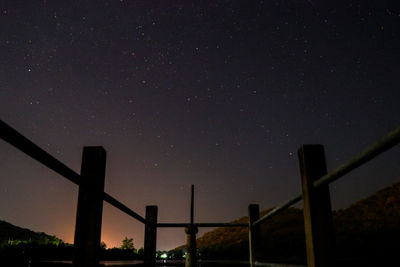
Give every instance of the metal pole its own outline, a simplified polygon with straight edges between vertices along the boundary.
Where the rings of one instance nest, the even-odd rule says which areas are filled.
[[[191,188],[191,208],[190,219],[190,223],[193,224],[194,222],[194,186],[192,183]]]

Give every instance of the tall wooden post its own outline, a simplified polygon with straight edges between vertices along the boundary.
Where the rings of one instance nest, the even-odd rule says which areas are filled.
[[[144,253],[144,262],[146,267],[152,267],[156,266],[156,249],[157,227],[157,219],[158,207],[156,206],[146,206],[146,220],[150,222],[152,224],[146,224],[145,229]]]
[[[259,219],[259,205],[255,204],[250,204],[248,208],[249,224],[249,257],[250,265],[251,267],[255,266],[256,256],[258,256],[259,250],[260,230],[260,226],[259,224],[254,226],[253,223]]]
[[[73,263],[74,267],[97,267],[99,262],[102,217],[104,184],[105,176],[106,156],[106,152],[103,147],[84,147],[83,152],[81,171],[81,182],[79,188],[75,231],[74,244],[74,252]]]
[[[186,254],[185,267],[197,267],[197,256],[196,235],[198,231],[196,224],[195,226],[194,224],[194,185],[191,185],[191,200],[190,221],[190,225],[184,229],[187,236],[186,249]]]
[[[189,226],[185,228],[185,231],[187,235],[186,244],[186,254],[185,267],[197,267],[197,252],[196,239],[196,235],[198,231],[197,226],[193,225],[195,224],[190,224]]]
[[[314,188],[313,183],[327,173],[324,151],[323,145],[304,145],[298,150],[303,196],[303,208],[305,229],[308,267],[326,267],[333,266],[334,237],[332,215],[329,186],[325,185],[318,188]]]

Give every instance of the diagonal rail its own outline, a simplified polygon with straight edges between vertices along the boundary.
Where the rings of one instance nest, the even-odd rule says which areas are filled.
[[[377,140],[366,148],[360,153],[349,160],[345,163],[341,165],[337,168],[314,182],[313,186],[316,188],[330,183],[342,177],[357,168],[374,158],[393,147],[397,145],[400,141],[400,125],[387,134]],[[293,197],[275,208],[258,220],[254,222],[254,225],[260,224],[273,216],[278,214],[287,208],[293,205],[302,200],[302,194],[298,193]]]
[[[80,185],[81,176],[38,146],[1,120],[0,121],[0,136],[3,140],[12,145],[31,157],[77,185]],[[398,144],[400,141],[400,126],[399,126],[369,146],[357,155],[331,172],[314,182],[314,187],[319,187],[330,183],[338,179],[372,159]],[[103,200],[130,216],[145,224],[151,223],[125,205],[108,194],[103,191]],[[254,223],[256,225],[261,223],[300,201],[303,195],[299,193],[293,197],[272,210]],[[233,223],[197,223],[196,226],[201,227],[244,227],[248,224]],[[188,223],[158,223],[156,227],[185,227],[189,225]]]
[[[104,192],[103,193],[103,200],[123,212],[139,221],[145,224],[152,224],[146,220],[141,216],[132,210],[130,209],[125,205],[108,194]]]
[[[14,129],[10,126],[1,120],[0,121],[0,137],[5,141],[44,165],[67,179],[75,184],[79,186],[81,180],[81,176],[70,168],[41,148],[35,144],[27,138],[19,133]],[[147,224],[148,222],[142,217],[122,203],[103,191],[103,200],[130,216],[138,220],[143,223]]]
[[[81,178],[80,175],[58,160],[28,139],[19,133],[14,129],[1,120],[0,121],[0,135],[3,140],[10,144],[41,163],[54,171],[79,186]]]
[[[384,136],[380,138],[375,142],[367,147],[360,153],[352,158],[347,162],[343,164],[331,172],[314,182],[314,187],[319,187],[323,185],[328,184],[340,178],[355,169],[381,154],[386,151],[395,146],[400,142],[400,126],[397,127]]]
[[[266,214],[261,218],[254,222],[253,225],[256,225],[261,223],[265,221],[273,216],[278,214],[284,210],[297,203],[298,202],[302,199],[302,195],[300,194],[298,194],[293,197],[275,208]]]

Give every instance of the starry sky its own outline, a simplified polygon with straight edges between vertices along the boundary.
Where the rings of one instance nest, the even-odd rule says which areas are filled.
[[[366,0],[334,1],[289,0],[275,1],[182,1],[164,0],[142,1],[3,1],[0,5],[0,111],[1,119],[79,173],[83,146],[102,145],[108,152],[105,191],[144,217],[145,205],[159,205],[159,222],[189,222],[190,185],[195,184],[195,222],[227,222],[247,214],[248,203],[257,203],[264,209],[279,204],[301,190],[296,151],[301,145],[320,143],[325,145],[328,169],[332,170],[384,134],[399,125],[400,105],[400,10],[395,1],[372,1]],[[78,187],[2,141],[0,145],[0,219],[23,227],[56,235],[72,244]],[[331,185],[332,207],[342,208],[400,179],[400,149],[395,148]],[[109,247],[119,246],[124,236],[133,237],[136,247],[143,247],[144,225],[104,203],[102,238]],[[186,242],[183,229],[159,229],[157,249],[171,249]]]

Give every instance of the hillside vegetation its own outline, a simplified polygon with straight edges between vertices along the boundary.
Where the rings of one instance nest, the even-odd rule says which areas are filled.
[[[9,244],[29,243],[46,244],[55,244],[57,245],[63,242],[62,240],[54,236],[48,235],[42,232],[36,232],[10,224],[10,223],[0,220],[0,246],[3,246]]]
[[[399,248],[398,241],[400,237],[400,182],[381,190],[367,198],[361,200],[344,209],[333,212],[336,243],[335,255],[339,261],[344,260],[358,266],[375,264],[393,260]],[[261,254],[258,260],[280,262],[306,263],[306,254],[303,215],[301,209],[290,208],[284,212],[272,218],[261,225]],[[248,259],[248,231],[246,227],[235,227],[233,228],[218,228],[205,234],[196,240],[202,259]],[[248,217],[243,217],[233,222],[248,222]],[[270,210],[263,210],[261,216],[265,214]]]

